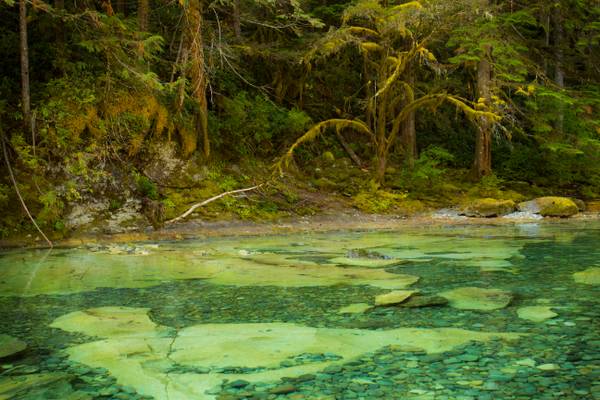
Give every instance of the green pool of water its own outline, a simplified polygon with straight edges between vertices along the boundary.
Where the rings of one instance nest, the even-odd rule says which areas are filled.
[[[0,399],[413,399],[600,399],[600,331],[599,320],[600,222],[524,224],[499,227],[454,226],[392,231],[349,232],[87,246],[69,249],[0,252],[0,333],[27,342],[27,350],[0,360]],[[400,304],[375,306],[377,296],[397,291],[410,296]],[[13,345],[0,339],[0,353]]]

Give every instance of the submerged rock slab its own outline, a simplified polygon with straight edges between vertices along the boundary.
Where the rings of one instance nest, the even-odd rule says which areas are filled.
[[[448,300],[451,307],[470,310],[482,310],[487,311],[504,308],[509,304],[512,299],[511,293],[509,292],[497,289],[490,289],[475,287],[462,287],[440,293],[440,296],[444,297]]]
[[[152,336],[162,332],[157,330],[157,326],[149,317],[147,313],[151,310],[146,308],[112,307],[99,307],[75,312],[56,318],[50,326],[70,332],[80,332],[93,333],[93,336],[104,337],[118,337],[123,336],[130,337],[134,337],[138,336],[143,337]]]
[[[330,365],[348,361],[368,352],[390,345],[418,348],[430,353],[441,353],[471,341],[487,341],[497,338],[513,340],[523,335],[515,333],[477,332],[451,328],[429,329],[405,328],[382,331],[347,329],[315,328],[286,323],[203,324],[182,329],[168,337],[163,336],[168,329],[155,324],[155,331],[136,332],[136,324],[129,325],[130,318],[145,325],[149,320],[144,319],[148,310],[143,308],[109,307],[67,314],[54,321],[52,327],[104,338],[97,341],[74,346],[66,350],[71,360],[95,367],[107,368],[120,384],[134,387],[140,394],[151,396],[159,400],[214,399],[214,395],[205,393],[219,386],[223,379],[251,382],[273,382],[284,377],[294,377],[319,371]],[[287,368],[283,362],[295,359],[304,354],[320,354],[325,353],[337,354],[341,361],[323,360],[311,360]],[[102,326],[115,310],[113,326],[119,327],[116,332]],[[248,373],[222,373],[223,368],[245,367]],[[131,328],[130,336],[126,331]]]
[[[394,305],[402,303],[415,293],[417,291],[405,290],[400,290],[376,296],[375,299],[375,305],[377,306]]]
[[[90,253],[79,250],[66,257],[51,257],[41,262],[17,262],[3,266],[0,270],[3,278],[0,282],[0,295],[34,296],[40,294],[66,294],[92,290],[102,287],[125,288],[138,288],[158,285],[166,281],[192,279],[203,279],[216,284],[243,286],[265,286],[300,287],[328,286],[341,284],[356,285],[369,285],[386,289],[401,289],[414,283],[420,278],[410,275],[390,273],[380,269],[362,268],[344,268],[329,264],[321,264],[291,260],[279,255],[258,255],[256,259],[248,257],[239,258],[227,254],[205,255],[198,253],[181,251],[176,253],[160,252],[151,255]]]
[[[338,311],[339,314],[358,314],[363,313],[373,307],[372,305],[365,303],[355,303],[357,304],[353,304],[340,308]]]
[[[363,258],[336,257],[329,260],[330,263],[342,265],[353,266],[365,267],[378,268],[387,267],[398,264],[402,261],[391,259]]]
[[[92,246],[97,250],[83,249],[57,249],[48,254],[39,252],[9,252],[0,259],[0,296],[32,296],[40,294],[70,294],[104,287],[119,288],[138,288],[154,286],[169,281],[192,279],[203,279],[216,284],[243,286],[325,286],[341,284],[366,285],[389,289],[401,289],[417,281],[415,276],[388,273],[382,269],[393,264],[424,262],[423,267],[431,260],[445,260],[459,266],[477,266],[482,263],[490,264],[505,264],[519,253],[523,245],[537,239],[512,240],[516,234],[521,236],[521,228],[469,228],[454,228],[450,231],[436,230],[430,233],[388,232],[266,236],[230,239],[198,240],[172,243],[107,246]]]
[[[11,336],[3,334],[0,334],[0,359],[12,356],[17,354],[23,351],[27,348],[27,344],[20,340]]]
[[[525,306],[527,307],[522,307],[517,310],[517,315],[522,319],[528,320],[534,322],[541,322],[555,317],[559,315],[552,311],[550,306]]]
[[[442,306],[448,304],[448,300],[443,297],[435,295],[428,296],[424,295],[414,295],[399,305],[401,306],[399,307],[416,308],[423,307]]]
[[[600,285],[600,267],[592,267],[583,271],[575,273],[573,275],[575,282],[584,284],[593,285]]]
[[[331,265],[306,264],[294,265],[273,266],[255,263],[251,261],[227,260],[221,260],[207,263],[206,266],[211,268],[216,272],[206,279],[213,283],[226,285],[245,286],[270,286],[297,287],[329,286],[342,284],[355,285],[368,285],[385,289],[401,289],[411,285],[418,281],[420,277],[404,274],[394,274],[381,269],[361,268],[344,268]]]

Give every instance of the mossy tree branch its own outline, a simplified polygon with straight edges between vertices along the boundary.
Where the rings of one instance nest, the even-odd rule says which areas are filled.
[[[424,96],[406,105],[394,119],[391,131],[386,141],[387,151],[391,148],[400,129],[402,121],[405,121],[410,113],[427,106],[438,107],[442,102],[447,102],[455,106],[459,109],[464,112],[467,117],[473,121],[477,121],[479,117],[492,122],[498,122],[502,117],[490,111],[484,110],[478,110],[470,106],[467,101],[456,96],[450,95],[446,93],[438,93]]]
[[[325,132],[329,128],[334,128],[338,131],[343,129],[350,128],[354,129],[355,131],[363,133],[370,137],[372,141],[375,141],[375,136],[369,127],[363,122],[359,120],[341,119],[329,119],[316,124],[303,135],[295,141],[285,154],[280,158],[276,164],[276,168],[282,175],[284,167],[288,167],[290,162],[297,147],[306,142],[312,141]]]

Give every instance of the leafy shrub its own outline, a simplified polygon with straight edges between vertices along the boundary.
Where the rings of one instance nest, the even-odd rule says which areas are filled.
[[[154,200],[158,200],[159,196],[157,187],[156,187],[155,183],[145,176],[141,175],[137,175],[136,180],[137,188],[141,195],[150,199]]]
[[[121,199],[111,198],[109,204],[109,211],[113,212],[119,209],[123,206],[123,202]]]
[[[45,193],[39,197],[39,201],[43,206],[42,210],[37,214],[37,218],[39,222],[43,225],[56,227],[61,225],[59,223],[61,220],[62,214],[64,210],[64,202],[60,198],[56,191],[51,190]]]
[[[477,189],[480,197],[486,197],[497,198],[501,197],[499,194],[501,191],[504,180],[497,177],[494,173],[483,177],[477,185]]]
[[[418,191],[426,191],[434,188],[442,183],[446,170],[444,167],[447,163],[453,160],[453,155],[443,148],[435,146],[429,146],[426,150],[422,151],[420,155],[415,161],[413,168],[404,168],[396,185],[404,189]]]
[[[218,119],[211,119],[212,128],[221,131],[221,137],[226,137],[235,142],[235,146],[228,146],[241,155],[255,154],[264,156],[270,152],[288,135],[294,136],[304,131],[310,123],[310,118],[302,111],[295,109],[290,110],[277,105],[263,96],[259,95],[252,97],[247,92],[239,92],[235,97],[222,99],[220,106],[221,110]]]

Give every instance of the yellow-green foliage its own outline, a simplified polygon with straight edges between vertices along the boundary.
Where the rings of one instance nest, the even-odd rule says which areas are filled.
[[[182,153],[184,157],[188,157],[196,150],[197,146],[198,135],[195,129],[191,127],[186,124],[177,124],[177,130],[181,145]]]
[[[123,133],[124,132],[129,134],[128,146],[127,151],[130,156],[136,155],[141,150],[144,140],[151,132],[159,136],[169,127],[170,123],[167,110],[158,100],[155,96],[149,93],[122,93],[104,101],[102,116],[105,120],[106,128],[109,134],[115,132]],[[125,129],[123,122],[129,122]]]
[[[484,177],[474,187],[469,190],[469,194],[471,197],[486,198],[492,198],[506,200],[511,200],[515,202],[524,201],[524,196],[512,190],[503,190],[502,187],[505,182],[494,174],[489,175]]]
[[[403,199],[405,200],[400,201],[396,204],[396,208],[398,213],[406,215],[413,215],[420,212],[423,212],[426,208],[425,204],[419,200]]]
[[[110,144],[112,151],[123,151],[132,156],[137,154],[143,146],[144,141],[151,133],[158,137],[166,131],[171,132],[174,128],[168,110],[159,97],[159,93],[147,88],[135,90],[116,88],[108,93],[97,88],[92,81],[67,77],[54,80],[47,84],[43,97],[46,99],[39,104],[39,131],[42,140],[50,143],[54,149],[67,149],[71,151],[79,145],[88,146],[92,144],[101,146],[105,143]],[[99,155],[102,149],[85,150]]]
[[[398,194],[380,190],[376,190],[372,191],[361,191],[353,198],[353,205],[360,210],[369,213],[381,213],[391,211],[391,209],[397,207],[408,196],[405,194]]]

